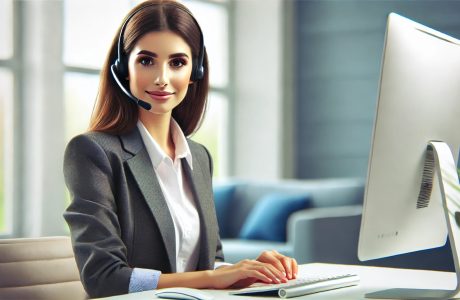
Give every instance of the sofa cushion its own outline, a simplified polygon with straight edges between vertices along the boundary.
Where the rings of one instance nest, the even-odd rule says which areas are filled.
[[[309,194],[297,194],[292,195],[275,193],[276,194],[268,194],[258,201],[251,211],[240,232],[239,237],[243,239],[275,241],[282,242],[286,241],[286,230],[288,217],[293,213],[299,210],[309,208],[311,202]]]
[[[232,206],[232,201],[235,190],[235,185],[217,185],[213,186],[213,190],[216,212],[219,228],[220,238],[227,238],[231,237],[229,225],[230,223],[229,217],[230,218],[229,212]]]

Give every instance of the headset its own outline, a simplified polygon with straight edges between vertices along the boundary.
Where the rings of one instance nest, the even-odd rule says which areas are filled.
[[[190,15],[198,28],[200,35],[200,48],[198,57],[192,59],[192,68],[191,81],[198,81],[204,78],[204,66],[203,66],[205,51],[204,40],[202,31],[197,21],[188,9],[172,3],[152,3],[136,10],[127,17],[121,28],[118,40],[118,44],[117,48],[118,52],[118,56],[110,68],[112,76],[123,92],[134,102],[141,107],[147,110],[151,110],[151,104],[135,97],[123,83],[122,79],[126,78],[129,74],[128,69],[128,64],[126,56],[123,52],[123,44],[124,32],[129,21],[140,11],[148,7],[156,5],[171,5],[185,12]]]

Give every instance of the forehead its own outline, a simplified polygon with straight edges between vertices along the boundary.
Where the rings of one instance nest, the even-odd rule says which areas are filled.
[[[135,50],[148,50],[155,53],[159,55],[168,55],[174,53],[185,53],[191,57],[191,48],[185,41],[182,37],[175,33],[170,31],[162,31],[156,32],[150,32],[146,34],[135,44],[133,52],[138,52]]]

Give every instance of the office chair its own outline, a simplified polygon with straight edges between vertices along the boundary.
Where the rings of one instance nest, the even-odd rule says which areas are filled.
[[[43,237],[39,238],[28,238],[8,239],[0,240],[0,299],[34,299],[38,300],[45,299],[50,300],[57,299],[76,300],[87,299],[87,296],[81,283],[78,270],[75,261],[70,239],[69,237]]]

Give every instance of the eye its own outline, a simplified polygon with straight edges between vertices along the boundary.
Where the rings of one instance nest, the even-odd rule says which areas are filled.
[[[179,68],[183,66],[187,65],[187,60],[180,58],[176,58],[170,61],[170,66],[175,68]]]
[[[148,56],[143,56],[138,59],[138,61],[141,65],[146,66],[153,65],[154,63],[154,62],[153,58],[152,58]]]

